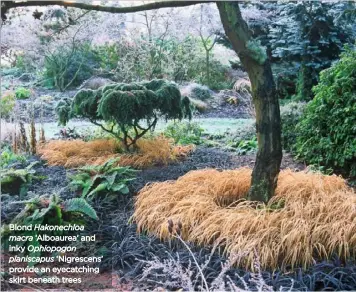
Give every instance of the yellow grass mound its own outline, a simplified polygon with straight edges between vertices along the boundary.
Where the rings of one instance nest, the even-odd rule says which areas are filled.
[[[273,268],[287,269],[299,266],[306,268],[318,259],[326,259],[335,253],[342,259],[354,259],[356,254],[356,193],[348,188],[344,180],[336,176],[327,176],[315,173],[284,171],[280,173],[275,197],[271,199],[267,206],[254,204],[243,199],[250,186],[251,170],[246,168],[235,170],[218,171],[211,169],[192,171],[175,181],[169,181],[148,185],[141,190],[136,200],[134,218],[140,231],[147,231],[163,239],[170,237],[167,221],[171,219],[175,223],[182,222],[181,235],[184,240],[202,245],[216,245],[227,255],[245,254],[236,264],[252,270],[257,254],[262,268]]]
[[[86,142],[81,140],[52,140],[38,147],[37,152],[43,160],[47,160],[49,165],[60,165],[68,168],[84,166],[89,164],[94,165],[101,164],[114,157],[120,157],[119,165],[124,166],[131,166],[137,168],[143,168],[154,165],[166,164],[177,160],[183,158],[189,154],[193,149],[193,145],[183,146],[175,146],[170,139],[161,136],[153,139],[142,139],[137,142],[139,152],[131,154],[117,153],[122,151],[122,145],[116,139],[100,139]]]

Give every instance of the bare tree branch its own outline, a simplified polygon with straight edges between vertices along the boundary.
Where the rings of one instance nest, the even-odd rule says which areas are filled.
[[[86,3],[65,1],[25,1],[21,2],[7,1],[2,3],[2,11],[1,15],[4,20],[4,16],[10,8],[22,7],[35,6],[42,6],[57,5],[67,7],[71,7],[78,8],[86,10],[92,10],[104,12],[115,13],[132,13],[137,12],[157,9],[162,8],[183,7],[197,4],[202,3],[215,2],[213,1],[200,1],[163,1],[150,3],[136,6],[120,7],[107,6],[87,4]]]

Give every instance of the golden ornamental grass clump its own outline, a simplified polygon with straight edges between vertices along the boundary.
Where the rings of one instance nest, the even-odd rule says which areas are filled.
[[[175,146],[170,139],[160,136],[153,139],[141,139],[137,142],[138,152],[130,154],[126,153],[117,153],[124,151],[120,142],[114,139],[100,139],[86,142],[82,140],[52,140],[39,146],[37,150],[43,160],[47,160],[48,164],[53,166],[58,165],[69,168],[78,167],[86,165],[97,165],[102,164],[111,158],[120,156],[119,165],[124,166],[131,166],[137,168],[143,168],[159,164],[166,164],[177,160],[183,158],[189,154],[193,149],[193,145],[183,146]]]
[[[168,230],[167,220],[182,223],[181,235],[184,240],[200,245],[217,245],[224,254],[231,255],[241,252],[247,255],[236,262],[239,266],[253,270],[257,251],[262,268],[269,269],[279,268],[284,270],[300,266],[306,268],[317,260],[329,258],[332,254],[336,254],[342,259],[354,259],[356,254],[356,193],[349,188],[341,177],[304,172],[294,172],[286,169],[280,173],[275,197],[266,205],[253,203],[243,199],[250,187],[251,170],[247,168],[219,171],[212,169],[192,171],[176,180],[150,184],[141,190],[136,200],[134,218],[140,231],[148,231],[164,240],[171,236]]]

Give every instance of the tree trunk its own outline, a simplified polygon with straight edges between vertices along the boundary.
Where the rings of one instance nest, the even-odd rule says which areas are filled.
[[[249,200],[267,202],[274,195],[282,157],[280,116],[279,103],[276,91],[270,64],[266,54],[265,50],[261,48],[257,42],[251,39],[250,33],[247,24],[243,19],[239,7],[238,2],[217,2],[220,15],[225,31],[234,49],[238,55],[244,67],[247,71],[251,82],[253,102],[256,110],[256,126],[258,145],[258,150],[255,164],[252,175],[251,187],[248,196]]]
[[[208,86],[210,86],[210,59],[209,57],[210,51],[206,50],[206,66],[207,82]]]

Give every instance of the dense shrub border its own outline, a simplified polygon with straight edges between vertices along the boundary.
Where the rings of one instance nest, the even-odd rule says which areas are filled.
[[[296,150],[298,157],[311,164],[315,164],[330,167],[337,171],[341,170],[348,175],[352,176],[356,175],[356,98],[356,49],[347,48],[345,52],[341,55],[341,59],[330,68],[321,72],[319,84],[313,88],[316,97],[308,104],[296,128],[298,135],[296,142]]]

